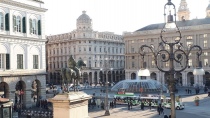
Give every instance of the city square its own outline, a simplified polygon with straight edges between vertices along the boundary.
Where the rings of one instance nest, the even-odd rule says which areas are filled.
[[[208,118],[210,114],[209,106],[210,102],[210,68],[209,64],[210,46],[210,2],[207,0],[201,3],[197,0],[193,1],[185,0],[179,0],[141,1],[136,0],[132,1],[124,0],[120,2],[107,1],[103,0],[94,1],[88,0],[75,0],[62,2],[45,0],[2,0],[0,3],[0,118],[43,118],[47,117],[60,118],[61,115],[66,118],[98,118],[102,117],[119,118],[136,117],[149,118]],[[82,114],[76,111],[82,111]]]

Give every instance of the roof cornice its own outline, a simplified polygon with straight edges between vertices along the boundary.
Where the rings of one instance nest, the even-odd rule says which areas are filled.
[[[42,12],[46,12],[47,10],[47,9],[39,7],[37,7],[30,5],[26,4],[11,0],[0,0],[0,3],[2,3],[10,5],[19,7],[28,9],[37,11]],[[42,3],[41,1],[40,3]]]

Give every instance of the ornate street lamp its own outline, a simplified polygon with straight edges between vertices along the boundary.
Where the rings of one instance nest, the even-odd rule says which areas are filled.
[[[164,6],[164,16],[165,22],[161,31],[160,35],[161,41],[158,46],[158,49],[155,49],[154,45],[150,45],[150,46],[146,45],[142,45],[139,50],[142,57],[149,53],[146,53],[145,48],[147,48],[150,50],[154,57],[155,64],[158,70],[162,72],[168,73],[170,75],[167,79],[168,87],[170,92],[171,102],[171,118],[176,118],[175,103],[175,88],[176,80],[174,77],[174,75],[181,72],[185,70],[188,66],[189,55],[191,51],[196,54],[197,59],[197,64],[195,69],[193,72],[194,75],[202,75],[204,74],[204,70],[202,68],[201,61],[199,60],[202,53],[202,50],[200,46],[196,45],[190,45],[186,50],[183,46],[181,42],[180,42],[182,37],[179,28],[177,27],[176,20],[176,10],[175,5],[170,1],[172,0],[168,0],[168,1]],[[162,64],[163,63],[164,63],[169,66],[169,69],[163,69]],[[173,64],[178,64],[181,66],[176,68],[175,68]]]
[[[109,60],[107,56],[107,52],[105,55],[105,57],[104,68],[99,69],[102,71],[103,69],[106,76],[106,81],[105,86],[106,84],[106,89],[105,104],[105,114],[103,115],[108,116],[110,115],[109,108],[109,101],[108,98],[109,100],[108,95],[108,84],[109,86],[108,77],[108,71],[111,70],[112,72],[113,68],[109,68],[110,66],[109,67],[109,62],[113,60]]]

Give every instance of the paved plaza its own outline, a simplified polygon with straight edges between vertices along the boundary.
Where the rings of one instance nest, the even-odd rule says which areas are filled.
[[[194,99],[195,95],[196,96],[193,92],[191,95],[186,94],[184,88],[180,89],[179,88],[179,93],[175,95],[179,95],[182,97],[182,101],[185,105],[185,109],[183,110],[176,110],[176,112],[177,118],[209,118],[210,116],[210,97],[207,97],[207,94],[202,94],[202,92],[201,90],[201,94],[197,95],[200,99],[199,106],[195,106]],[[165,116],[161,115],[159,116],[157,112],[156,108],[154,108],[151,110],[149,110],[146,106],[145,110],[141,111],[140,106],[134,106],[132,110],[128,110],[127,107],[127,105],[117,105],[117,108],[111,109],[110,110],[110,116],[104,116],[105,111],[100,109],[100,108],[89,109],[89,116],[92,118],[134,118],[162,118]],[[103,97],[104,95],[104,93],[100,93],[100,89],[93,89],[91,90],[84,90],[85,92],[90,94],[94,92],[94,93],[98,94],[102,94]],[[164,109],[165,114],[169,115],[170,113],[170,109]],[[110,93],[109,96],[111,96],[115,93]],[[168,92],[167,94],[166,92],[165,95],[169,96]]]

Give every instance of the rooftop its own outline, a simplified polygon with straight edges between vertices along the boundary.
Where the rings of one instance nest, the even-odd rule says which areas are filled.
[[[205,18],[203,19],[197,19],[189,20],[177,21],[177,25],[178,27],[193,26],[201,25],[206,24],[210,24],[210,18]],[[158,29],[162,29],[164,25],[164,23],[159,23],[157,24],[152,24],[144,27],[135,31],[135,32],[140,31],[153,30]]]

